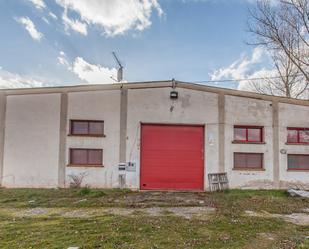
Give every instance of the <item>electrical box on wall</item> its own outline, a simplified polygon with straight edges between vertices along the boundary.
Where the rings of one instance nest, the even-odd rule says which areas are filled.
[[[135,172],[136,170],[136,163],[134,162],[128,162],[126,165],[126,171],[131,172]]]
[[[129,162],[125,163],[119,163],[118,165],[118,169],[119,175],[125,175],[127,171],[128,172],[135,172],[136,170],[136,163],[134,162]]]
[[[118,165],[118,169],[119,175],[124,175],[126,170],[126,163],[119,163]]]

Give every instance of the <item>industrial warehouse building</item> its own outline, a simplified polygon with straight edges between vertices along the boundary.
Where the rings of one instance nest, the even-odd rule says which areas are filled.
[[[181,82],[170,81],[46,88],[0,90],[0,184],[4,187],[41,187],[45,188],[68,187],[72,180],[72,176],[83,176],[83,183],[92,187],[115,188],[121,186],[133,189],[150,190],[154,189],[167,190],[208,190],[208,173],[227,172],[230,188],[281,188],[294,187],[309,188],[309,101],[284,98]]]

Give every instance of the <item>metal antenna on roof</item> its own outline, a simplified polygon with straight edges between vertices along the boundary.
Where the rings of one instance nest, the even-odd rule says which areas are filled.
[[[118,65],[117,74],[117,80],[115,81],[119,82],[122,82],[123,78],[123,67],[115,52],[112,52],[113,56],[115,60]]]

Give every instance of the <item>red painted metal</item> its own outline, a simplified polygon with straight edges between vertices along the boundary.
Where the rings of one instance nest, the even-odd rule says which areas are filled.
[[[204,126],[186,125],[168,125],[142,124],[141,136],[142,140],[141,147],[141,165],[140,188],[144,190],[203,190],[204,186]]]

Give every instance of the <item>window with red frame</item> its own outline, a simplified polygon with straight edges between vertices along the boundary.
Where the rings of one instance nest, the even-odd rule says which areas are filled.
[[[103,164],[103,150],[101,149],[87,149],[71,148],[70,151],[70,157],[69,164],[71,165],[75,165],[80,166],[78,165],[87,166],[102,166]]]
[[[70,135],[87,136],[104,136],[104,121],[90,120],[71,120],[70,123]]]
[[[309,155],[307,154],[288,154],[288,170],[309,170]]]
[[[249,126],[234,126],[234,142],[253,143],[259,143],[263,142],[263,127]]]
[[[309,144],[309,128],[289,128],[291,127],[287,128],[287,143],[298,144]]]
[[[263,169],[263,153],[241,153],[235,152],[234,155],[234,169]]]

